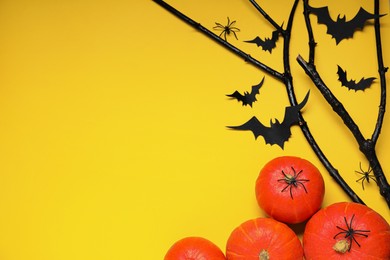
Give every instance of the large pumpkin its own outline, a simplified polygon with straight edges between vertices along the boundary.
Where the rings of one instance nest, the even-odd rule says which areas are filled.
[[[390,260],[390,226],[382,216],[368,207],[363,205],[351,202],[339,202],[331,205],[318,211],[307,223],[305,229],[303,237],[303,243],[306,260],[315,259],[349,259],[358,260],[377,259]]]
[[[227,242],[226,253],[227,260],[266,260],[270,259],[293,260],[303,259],[303,249],[300,241],[294,231],[285,224],[270,218],[256,218],[245,222],[233,230]]]

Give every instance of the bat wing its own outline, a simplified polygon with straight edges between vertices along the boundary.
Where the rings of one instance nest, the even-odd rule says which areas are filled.
[[[338,64],[338,69],[337,73],[339,77],[339,81],[341,82],[342,86],[346,86],[350,91],[351,89],[356,91],[359,90],[363,90],[363,92],[366,88],[370,87],[373,82],[376,78],[374,77],[366,78],[368,79],[362,78],[357,84],[355,80],[348,80],[347,78],[347,74],[346,70],[343,70]]]
[[[358,12],[353,19],[345,23],[348,25],[348,26],[350,30],[362,30],[367,20],[378,18],[384,15],[376,15],[368,12],[364,9],[361,7]]]
[[[373,82],[376,78],[375,77],[371,77],[366,79],[363,77],[356,85],[354,89],[356,91],[361,90],[363,91],[371,86]]]
[[[299,122],[299,113],[301,109],[305,106],[307,102],[309,97],[310,92],[309,90],[302,102],[295,106],[292,106],[286,107],[285,111],[285,115],[282,123],[281,124],[282,126],[286,128],[290,128],[292,126],[290,125],[298,124]]]
[[[256,96],[256,95],[260,93],[259,91],[262,86],[264,82],[264,76],[263,78],[259,84],[252,86],[251,94],[247,95],[247,101],[250,106],[252,106],[252,103],[256,101],[257,101]]]
[[[269,129],[271,128],[264,126],[254,115],[250,120],[243,124],[239,126],[228,126],[228,128],[236,130],[244,130],[242,131],[251,130],[254,135],[255,139],[256,139],[260,136],[262,136],[267,135],[267,131],[271,130]]]
[[[336,45],[343,39],[345,38],[352,37],[353,32],[354,30],[353,29],[352,34],[350,29],[346,31],[345,21],[335,21],[331,18],[328,7],[326,5],[325,7],[313,8],[315,7],[310,7],[311,12],[315,14],[317,17],[318,23],[326,25],[327,29],[327,34],[331,35],[336,41]]]
[[[259,46],[263,47],[265,43],[265,41],[264,41],[259,37],[258,36],[252,40],[246,41],[243,42],[254,43],[257,45],[257,47],[261,47]]]
[[[226,96],[236,99],[238,101],[244,102],[243,103],[244,106],[245,102],[244,104],[245,98],[245,96],[240,93],[241,92],[235,91],[234,93],[226,95]]]
[[[337,23],[330,17],[329,11],[327,6],[323,7],[318,7],[320,8],[310,7],[310,12],[316,15],[317,16],[317,20],[319,24],[323,24],[327,26],[328,30],[327,34],[328,32],[329,34],[329,28],[332,27],[336,26]]]
[[[280,31],[276,30],[272,32],[272,37],[271,39],[275,44],[279,38],[279,32]]]

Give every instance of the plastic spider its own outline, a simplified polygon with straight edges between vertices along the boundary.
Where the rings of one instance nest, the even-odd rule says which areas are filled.
[[[284,178],[276,180],[279,182],[285,182],[287,185],[280,191],[283,192],[289,188],[290,195],[291,199],[293,199],[292,188],[297,188],[300,186],[304,189],[307,194],[307,190],[304,184],[304,183],[310,181],[307,179],[299,179],[299,175],[304,171],[301,170],[297,173],[293,167],[291,167],[293,172],[293,175],[289,174],[286,174],[282,169],[282,173],[284,177]]]
[[[343,230],[342,231],[336,234],[333,238],[336,239],[336,237],[340,235],[345,234],[344,238],[348,239],[350,247],[349,245],[348,251],[350,251],[353,242],[355,242],[360,248],[360,245],[356,239],[355,236],[357,235],[368,238],[368,234],[364,234],[370,232],[370,230],[354,230],[352,226],[355,215],[353,214],[349,223],[347,221],[346,217],[344,217],[345,224],[347,228],[346,229],[338,226],[336,226],[339,230]]]
[[[368,184],[370,181],[370,179],[377,183],[376,179],[375,179],[374,175],[370,174],[372,171],[372,169],[370,165],[367,171],[362,170],[361,162],[359,163],[360,169],[360,171],[354,171],[357,173],[363,176],[357,180],[356,181],[356,182],[360,182],[361,180],[362,187],[364,191],[364,181],[367,181]]]
[[[220,38],[223,35],[225,41],[227,41],[227,35],[233,34],[238,41],[238,39],[236,33],[237,32],[241,31],[240,30],[239,28],[232,26],[237,22],[235,21],[230,22],[230,20],[228,16],[227,18],[227,25],[223,25],[219,23],[215,22],[216,26],[213,27],[214,30],[217,30],[222,31],[219,35]]]

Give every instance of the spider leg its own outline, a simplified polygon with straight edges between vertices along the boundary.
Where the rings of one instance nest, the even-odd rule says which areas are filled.
[[[301,170],[297,173],[295,175],[295,169],[294,171],[295,177],[298,178],[298,176],[304,171],[302,170]]]
[[[357,182],[362,181],[360,180],[365,179],[365,176],[362,177],[355,181]]]
[[[235,32],[236,31],[231,30],[231,31],[237,40],[238,40],[237,36]]]
[[[359,232],[371,232],[368,230],[354,230],[354,234],[357,235],[363,236],[364,237],[368,237],[368,235],[367,234],[363,234]]]
[[[305,185],[304,185],[300,182],[298,182],[297,185],[301,185],[304,189],[306,194],[307,193],[308,193],[306,188]]]
[[[377,183],[377,181],[374,177],[370,176],[367,177],[372,180],[376,183]]]
[[[214,23],[217,25],[213,27],[214,30],[223,31],[225,30],[225,26],[223,26],[223,25],[219,23]]]
[[[354,236],[351,236],[351,239],[350,239],[352,243],[352,238],[354,242],[360,247],[362,247],[360,245]],[[351,242],[351,246],[352,248],[352,244]]]
[[[280,191],[283,192],[291,185],[287,185]]]
[[[344,218],[347,225],[347,228],[350,229],[352,228],[352,223],[355,216],[355,214],[353,214],[351,218],[349,226],[348,225],[345,216]]]
[[[361,175],[364,175],[364,172],[356,171],[354,172],[357,173]]]
[[[347,233],[347,230],[344,229],[337,226],[336,227],[342,230],[345,230],[338,233],[333,237],[334,239],[338,236],[344,233]]]
[[[362,168],[361,162],[359,162],[359,166],[361,171],[364,172],[364,170]]]
[[[219,35],[220,38],[221,36],[221,35],[225,33],[225,31],[222,31]],[[226,36],[225,37],[226,39]]]

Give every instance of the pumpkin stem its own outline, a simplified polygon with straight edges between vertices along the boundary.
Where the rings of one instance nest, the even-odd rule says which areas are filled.
[[[267,250],[263,249],[260,253],[259,256],[259,260],[268,260],[270,259],[269,252],[268,254]]]
[[[333,248],[337,253],[341,253],[343,254],[347,252],[348,250],[349,252],[350,246],[350,242],[348,240],[344,239],[337,241],[333,247]]]

